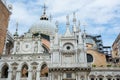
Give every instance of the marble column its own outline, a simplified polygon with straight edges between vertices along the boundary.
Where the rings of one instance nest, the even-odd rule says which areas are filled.
[[[8,80],[12,80],[12,70],[9,70],[8,73]]]
[[[49,80],[52,80],[51,73],[49,73]]]
[[[76,73],[75,78],[76,76],[76,80],[78,80],[78,73]]]
[[[28,70],[28,80],[32,80],[32,70]]]
[[[60,80],[62,80],[62,73],[60,73]]]
[[[20,80],[21,76],[21,71],[19,69],[16,73],[16,80]]]
[[[36,80],[40,80],[40,70],[37,70],[36,75]]]
[[[88,77],[86,73],[85,76],[85,80],[88,80]]]
[[[80,74],[78,74],[78,80],[80,80]]]

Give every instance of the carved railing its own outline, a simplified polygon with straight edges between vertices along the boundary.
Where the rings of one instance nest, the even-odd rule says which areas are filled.
[[[49,80],[48,77],[40,77],[40,80]]]
[[[26,78],[22,78],[19,80],[29,80]]]
[[[66,63],[58,64],[52,63],[54,64],[49,64],[49,67],[90,67],[91,65],[89,63],[89,66],[83,63]]]

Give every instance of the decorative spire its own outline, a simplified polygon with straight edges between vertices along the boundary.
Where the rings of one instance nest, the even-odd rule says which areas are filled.
[[[66,18],[67,20],[66,25],[69,25],[69,15],[67,15]]]
[[[16,31],[14,35],[14,36],[18,36],[18,22],[16,22]]]
[[[67,15],[66,18],[67,19],[66,26],[66,31],[65,36],[72,36],[70,31],[69,26],[70,25],[69,22],[69,15]]]
[[[81,31],[80,26],[81,22],[80,24],[80,19],[78,22],[78,27],[79,31],[78,29],[79,33]]]
[[[58,32],[58,26],[59,24],[57,20],[55,24],[56,24],[56,32]]]
[[[73,13],[73,31],[75,34],[78,30],[77,31],[76,20],[76,16],[74,11]]]
[[[73,23],[76,24],[76,16],[74,11],[73,14]]]
[[[44,2],[43,10],[44,9],[43,13],[45,16],[46,12],[46,8],[47,8]]]
[[[84,26],[84,32],[83,37],[85,41],[86,38],[86,28],[85,30],[86,24],[82,25]]]
[[[44,3],[43,10],[43,14],[40,19],[41,20],[48,20],[48,18],[46,14],[46,8],[47,8],[45,4]]]

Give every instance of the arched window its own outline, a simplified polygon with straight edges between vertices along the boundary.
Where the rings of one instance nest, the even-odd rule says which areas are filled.
[[[4,65],[2,68],[1,78],[8,78],[8,69],[9,69],[7,65]]]
[[[93,62],[93,56],[91,54],[87,54],[87,62]]]
[[[44,64],[41,66],[41,70],[40,73],[41,71],[40,77],[48,77],[48,68],[46,64]]]
[[[21,71],[21,76],[24,77],[28,77],[28,66],[25,64],[24,64]]]

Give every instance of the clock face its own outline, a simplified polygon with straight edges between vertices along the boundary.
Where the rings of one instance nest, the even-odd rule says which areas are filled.
[[[29,43],[23,43],[22,50],[25,51],[30,51],[31,49],[31,44]]]

